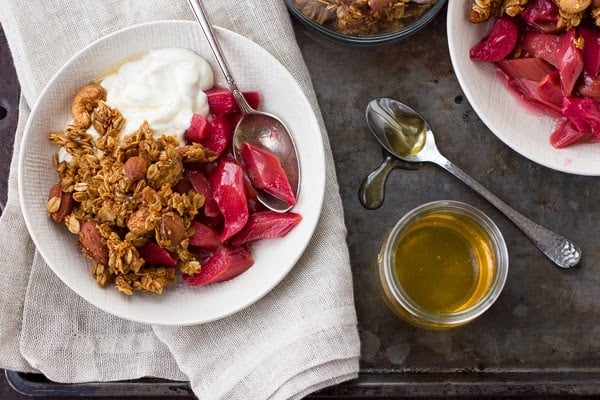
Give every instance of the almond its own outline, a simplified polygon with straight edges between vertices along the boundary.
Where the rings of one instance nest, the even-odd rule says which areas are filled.
[[[183,221],[178,215],[170,212],[162,215],[157,237],[157,242],[163,247],[169,250],[175,250],[182,240],[184,240],[186,231]]]
[[[144,158],[140,156],[133,156],[126,161],[124,165],[124,172],[126,176],[133,180],[139,180],[145,177],[147,170],[149,166],[149,162]]]
[[[51,189],[48,198],[48,204],[52,203],[52,207],[49,209],[52,219],[56,222],[63,222],[66,216],[72,212],[74,206],[74,202],[72,197],[70,193],[64,192],[62,191],[60,183],[56,183]]]
[[[108,264],[109,254],[107,245],[104,243],[103,238],[95,223],[91,221],[86,221],[80,226],[79,241],[83,249],[84,254],[88,257],[101,264],[106,265]]]

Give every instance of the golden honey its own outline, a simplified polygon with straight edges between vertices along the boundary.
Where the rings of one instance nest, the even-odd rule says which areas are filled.
[[[506,247],[497,227],[481,212],[463,203],[444,201],[427,204],[411,212],[399,222],[385,242],[379,257],[380,275],[385,299],[392,310],[407,321],[422,327],[440,329],[463,324],[480,314],[491,305],[501,290],[505,280],[508,261]]]
[[[490,286],[494,264],[492,244],[488,234],[464,216],[445,213],[433,213],[417,221],[400,237],[396,248],[394,264],[395,277],[411,299],[426,310],[443,313],[460,311],[474,304]]]

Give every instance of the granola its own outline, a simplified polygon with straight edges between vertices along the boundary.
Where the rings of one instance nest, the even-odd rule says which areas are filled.
[[[436,4],[438,0],[294,0],[295,7],[305,15],[319,24],[330,28],[342,34],[361,36],[366,36],[397,31],[419,19],[425,12]]]
[[[149,125],[145,123],[132,135],[119,138],[123,120],[121,113],[105,103],[97,90],[83,102],[79,100],[83,89],[75,96],[79,118],[59,132],[51,132],[48,139],[69,154],[63,157],[55,156],[55,165],[60,181],[51,191],[47,204],[47,212],[54,217],[60,210],[60,216],[54,220],[64,223],[70,232],[80,236],[78,246],[92,262],[91,272],[100,286],[112,284],[121,292],[130,295],[135,291],[160,293],[175,280],[176,269],[164,266],[148,265],[140,255],[139,250],[146,242],[153,241],[177,256],[177,266],[182,273],[193,275],[200,271],[200,262],[188,250],[188,239],[193,233],[192,222],[206,198],[192,189],[182,194],[176,191],[175,186],[182,178],[188,156],[196,162],[209,162],[216,159],[216,155],[197,144],[181,151],[178,140],[171,136],[154,137]],[[94,139],[86,129],[92,124],[100,134]],[[93,86],[87,85],[87,94],[95,90]]]

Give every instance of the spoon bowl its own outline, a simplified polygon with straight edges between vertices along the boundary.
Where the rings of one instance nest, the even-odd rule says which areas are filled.
[[[205,8],[200,0],[187,0],[191,7],[205,35],[217,62],[241,111],[241,117],[235,128],[233,136],[233,155],[240,165],[245,169],[241,154],[242,143],[249,143],[262,148],[277,156],[290,184],[292,190],[297,200],[300,190],[300,166],[298,152],[293,138],[285,124],[277,117],[271,114],[256,110],[249,105],[238,86],[210,23]],[[289,205],[284,201],[262,190],[255,188],[259,202],[270,210],[282,213],[290,210],[293,206]]]
[[[505,203],[443,156],[437,148],[433,132],[427,123],[418,113],[408,106],[398,101],[387,98],[378,98],[369,102],[366,109],[366,117],[368,126],[375,137],[384,148],[399,159],[409,162],[430,162],[438,165],[447,170],[481,195],[508,217],[536,246],[547,257],[558,266],[562,268],[569,268],[575,266],[581,260],[581,250],[576,244],[525,217]]]
[[[248,142],[268,150],[278,157],[286,174],[292,190],[298,199],[300,187],[300,166],[296,146],[284,123],[274,115],[254,110],[249,106],[235,128],[233,140],[233,153],[236,160],[243,165],[241,154],[242,143]],[[274,211],[284,212],[292,208],[284,201],[262,190],[257,190],[257,199],[268,208]]]
[[[371,131],[380,144],[393,155],[404,161],[411,162],[432,162],[440,153],[436,144],[434,134],[424,119],[410,107],[393,99],[385,98],[379,98],[369,102],[366,112],[367,123]]]

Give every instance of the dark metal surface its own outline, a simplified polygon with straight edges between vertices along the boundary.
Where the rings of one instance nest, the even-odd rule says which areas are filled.
[[[2,28],[0,25],[0,210],[3,209],[7,199],[7,183],[9,167],[12,154],[13,139],[17,124],[18,114],[18,107],[19,87],[11,57]]]
[[[511,150],[496,138],[482,123],[464,97],[452,69],[447,49],[445,15],[443,11],[427,28],[406,40],[378,48],[343,47],[310,35],[296,24],[297,38],[310,72],[328,131],[344,205],[362,347],[360,379],[323,390],[315,397],[350,398],[481,396],[496,397],[600,396],[600,242],[598,238],[600,207],[596,194],[600,178],[567,175],[532,163]],[[378,293],[375,258],[384,235],[405,212],[423,203],[440,199],[460,200],[478,207],[494,220],[505,236],[510,256],[510,272],[505,288],[497,303],[474,323],[450,331],[425,331],[408,326],[388,311]],[[365,125],[364,108],[369,100],[383,95],[405,102],[424,116],[435,131],[439,149],[451,160],[509,204],[532,219],[577,242],[583,250],[582,263],[574,269],[562,270],[554,266],[496,209],[448,173],[433,165],[424,165],[418,170],[393,170],[389,176],[385,202],[378,210],[366,210],[360,204],[357,192],[363,178],[382,162],[382,152]],[[187,384],[147,381],[109,384],[59,385],[51,383],[39,376],[13,374],[8,377],[22,391],[31,395],[89,396],[98,395],[190,397]],[[1,195],[5,197],[12,131],[6,132],[7,124],[0,120]],[[0,44],[4,63],[7,50]],[[6,92],[14,96],[17,90],[13,87]]]

